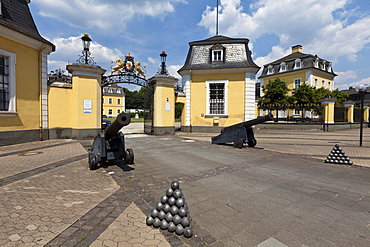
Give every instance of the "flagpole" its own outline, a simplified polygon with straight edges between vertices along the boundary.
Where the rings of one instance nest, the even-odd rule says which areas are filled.
[[[218,34],[218,9],[219,1],[217,0],[216,13],[216,37]]]

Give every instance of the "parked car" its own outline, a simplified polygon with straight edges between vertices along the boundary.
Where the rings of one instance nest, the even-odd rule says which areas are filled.
[[[111,123],[111,121],[106,119],[102,119],[102,130],[106,129]]]

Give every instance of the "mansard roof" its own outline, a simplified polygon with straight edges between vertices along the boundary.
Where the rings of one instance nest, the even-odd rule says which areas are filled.
[[[110,85],[103,87],[103,94],[106,95],[125,95],[125,94],[122,87],[119,86],[115,84],[110,84]]]
[[[1,2],[0,21],[0,25],[4,26],[35,39],[51,46],[54,52],[55,50],[55,45],[43,38],[39,33],[35,24],[28,5],[29,1],[23,0],[0,0]]]
[[[207,39],[198,41],[190,42],[188,54],[184,66],[178,71],[180,72],[184,70],[195,70],[216,69],[237,68],[241,68],[252,67],[256,69],[256,73],[260,67],[254,63],[251,56],[251,52],[248,47],[249,40],[244,38],[231,38],[224,36],[220,35],[216,35]],[[225,53],[224,58],[222,62],[212,62],[211,55],[211,50],[218,47],[222,47]]]
[[[332,63],[328,61],[318,57],[317,55],[306,54],[301,52],[292,52],[292,53],[282,58],[272,62],[264,65],[260,78],[279,75],[281,74],[303,70],[312,69],[326,73],[330,74],[333,76],[337,76],[333,71],[332,66],[331,68]],[[298,69],[294,67],[295,61],[301,60],[301,67]],[[280,71],[280,67],[284,62],[286,66],[286,71]],[[274,72],[268,75],[268,68],[272,67]],[[321,68],[324,63],[325,65],[325,69]],[[316,61],[318,66],[314,66]]]

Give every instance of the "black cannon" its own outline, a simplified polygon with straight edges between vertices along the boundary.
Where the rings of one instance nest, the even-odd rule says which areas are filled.
[[[220,135],[212,137],[212,144],[223,144],[233,142],[235,148],[242,148],[245,142],[251,147],[254,147],[257,143],[256,139],[254,138],[254,134],[252,126],[262,123],[266,121],[273,120],[273,114],[269,114],[267,115],[258,117],[258,118],[223,128]]]
[[[125,145],[124,134],[118,131],[123,127],[129,125],[131,121],[130,115],[126,113],[122,112],[117,116],[116,120],[107,127],[99,134],[95,138],[92,146],[90,150],[89,149],[88,160],[90,169],[93,170],[97,169],[98,164],[105,162],[116,160],[124,160],[128,164],[134,164],[134,155],[133,150],[129,148],[125,151]]]

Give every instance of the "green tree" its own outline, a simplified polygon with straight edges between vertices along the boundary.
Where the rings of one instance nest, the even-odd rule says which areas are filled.
[[[281,110],[285,110],[287,107],[288,103],[288,99],[287,94],[289,90],[285,81],[283,81],[279,78],[274,79],[276,80],[269,80],[269,82],[265,85],[263,85],[262,90],[264,94],[259,100],[258,103],[259,108],[265,110],[276,110],[276,117],[278,120],[278,111]]]
[[[335,90],[331,92],[331,96],[332,98],[336,98],[338,100],[335,103],[336,106],[343,106],[343,102],[345,102],[347,100],[348,96],[349,95],[342,91],[341,91],[338,89]]]
[[[294,104],[294,108],[302,111],[302,119],[303,119],[305,111],[308,110],[314,109],[316,104],[316,97],[315,88],[305,83],[304,83],[297,87],[298,88],[293,89],[293,96],[292,94]]]
[[[144,89],[142,86],[139,91],[131,91],[126,88],[123,88],[125,95],[126,110],[127,109],[143,109],[144,107]]]

